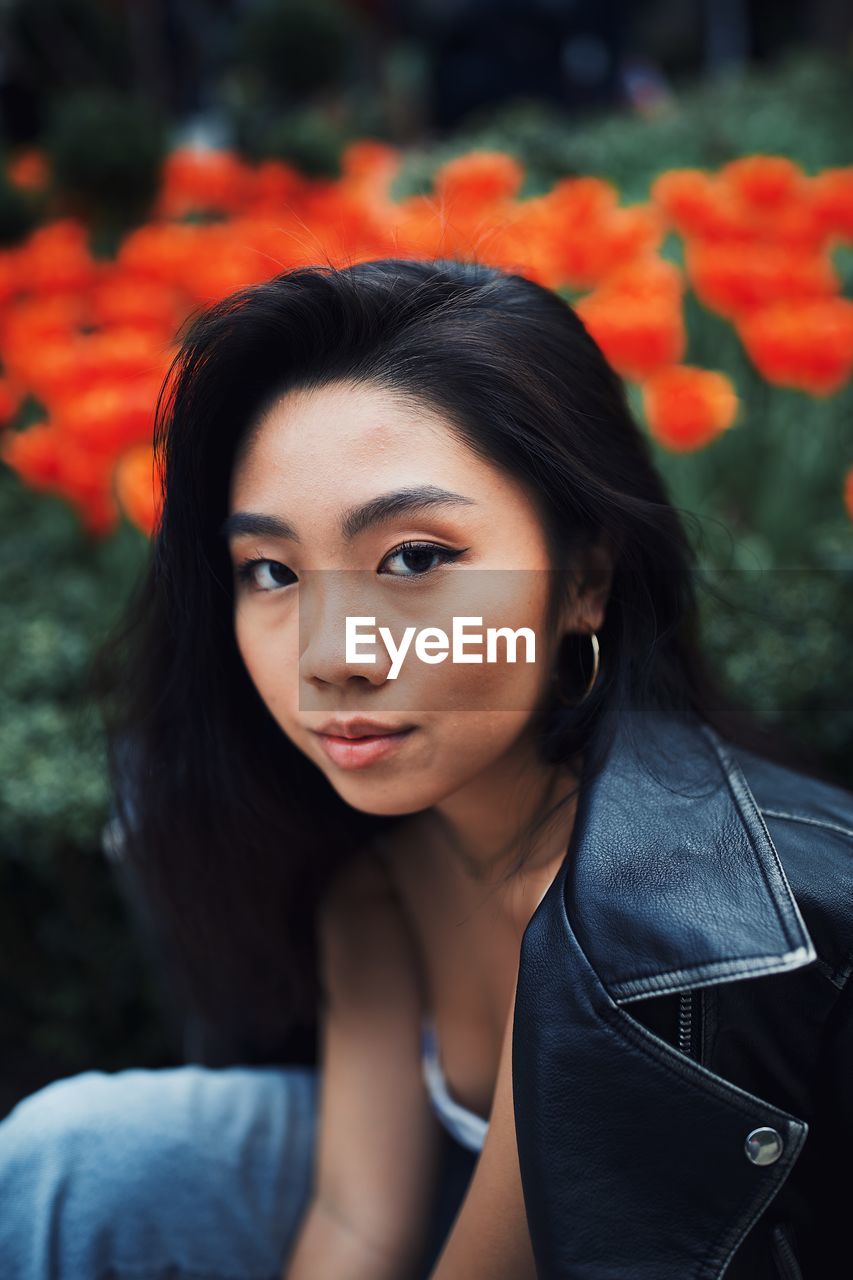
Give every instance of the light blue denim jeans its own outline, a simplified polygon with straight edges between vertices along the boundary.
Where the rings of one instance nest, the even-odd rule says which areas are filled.
[[[115,1072],[92,1070],[54,1081],[21,1100],[0,1123],[0,1278],[12,1280],[279,1280],[309,1200],[314,1161],[318,1091],[318,1071],[308,1066],[215,1068],[190,1065],[161,1069],[131,1068]],[[428,1275],[464,1194],[476,1158],[446,1134],[444,1174],[434,1206]]]

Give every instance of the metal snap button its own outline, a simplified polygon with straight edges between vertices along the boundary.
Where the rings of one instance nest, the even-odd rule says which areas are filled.
[[[775,1129],[768,1127],[759,1127],[749,1133],[745,1141],[745,1149],[747,1157],[752,1163],[761,1166],[770,1165],[779,1159],[783,1149],[783,1141],[780,1134]]]

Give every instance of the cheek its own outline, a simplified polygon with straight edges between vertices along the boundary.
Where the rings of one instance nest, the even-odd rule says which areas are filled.
[[[270,634],[249,615],[238,611],[235,620],[234,632],[237,648],[250,679],[267,707],[280,724],[284,715],[290,714],[296,694],[295,682],[290,677],[290,668],[280,637]]]
[[[480,775],[509,753],[522,736],[529,718],[527,712],[519,710],[473,710],[467,713],[438,718],[432,727],[433,733],[431,768],[428,773],[439,790],[454,790]]]
[[[534,711],[546,687],[551,667],[544,606],[541,596],[544,579],[528,581],[527,573],[520,573],[513,583],[514,590],[504,589],[494,591],[490,601],[484,598],[485,593],[470,595],[467,607],[459,600],[458,615],[482,618],[482,622],[466,624],[467,639],[464,649],[466,654],[481,657],[479,662],[453,661],[452,650],[452,617],[443,618],[441,624],[451,646],[443,662],[433,665],[420,662],[413,648],[406,663],[406,689],[413,708],[449,712],[494,713],[522,723]],[[515,633],[514,661],[509,661],[513,650],[512,637],[495,634],[495,661],[488,661],[488,628],[498,631],[503,628]],[[493,578],[501,577],[500,588],[507,580],[505,575],[493,574]],[[523,627],[532,632],[532,645],[524,632]],[[464,734],[464,717],[460,724]]]

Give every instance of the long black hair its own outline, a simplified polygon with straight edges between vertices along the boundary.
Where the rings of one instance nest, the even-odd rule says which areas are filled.
[[[620,713],[630,702],[703,719],[733,742],[779,757],[778,747],[721,690],[703,655],[699,635],[694,548],[652,459],[647,437],[632,418],[623,384],[566,300],[524,277],[473,261],[382,259],[347,266],[302,267],[239,291],[187,319],[176,356],[157,403],[153,448],[163,479],[161,519],[152,539],[149,561],[124,613],[93,662],[92,679],[106,725],[113,790],[128,858],[176,948],[189,999],[210,1018],[242,1035],[273,1036],[291,1023],[310,1023],[323,996],[316,963],[315,906],[336,870],[377,831],[400,820],[357,811],[338,796],[322,772],[291,743],[266,708],[242,663],[233,632],[233,578],[226,545],[220,535],[235,461],[270,402],[289,389],[321,386],[339,380],[382,386],[438,410],[474,452],[510,473],[534,498],[557,567],[596,541],[616,549],[612,587],[599,637],[603,662],[591,693],[574,707],[557,701],[541,725],[541,757],[553,764],[583,755],[584,776],[595,772]],[[580,698],[589,673],[589,636],[565,637],[563,694],[574,681]]]

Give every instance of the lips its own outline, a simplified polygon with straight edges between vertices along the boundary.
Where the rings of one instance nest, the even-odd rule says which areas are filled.
[[[377,737],[404,732],[412,728],[410,724],[400,724],[396,725],[360,718],[355,718],[347,721],[339,720],[330,720],[314,732],[323,735],[346,739],[358,739],[368,737]]]
[[[357,737],[352,735],[352,724],[349,736],[321,732],[317,734],[321,747],[330,760],[339,767],[348,771],[361,769],[387,758],[403,748],[404,744],[416,733],[416,726],[410,726],[396,731],[379,734],[363,734]]]

